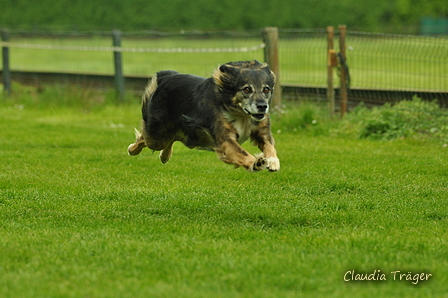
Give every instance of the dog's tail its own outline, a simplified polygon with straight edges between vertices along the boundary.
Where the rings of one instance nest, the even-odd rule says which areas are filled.
[[[150,101],[158,86],[158,81],[157,74],[153,76],[151,80],[148,84],[145,89],[145,91],[142,97],[142,109],[147,106],[148,101]]]
[[[147,85],[145,89],[144,93],[142,97],[142,107],[141,105],[143,119],[145,122],[148,120],[150,111],[150,104],[153,97],[159,85],[164,79],[166,77],[173,75],[178,74],[178,72],[170,70],[165,70],[167,71],[162,71],[158,72],[155,74]]]
[[[159,81],[163,80],[164,78],[165,77],[178,74],[178,72],[170,70],[165,70],[167,71],[160,71],[155,74],[150,81],[146,87],[143,96],[142,101],[142,105],[146,105],[148,101],[151,101],[152,97],[156,91],[158,87]]]

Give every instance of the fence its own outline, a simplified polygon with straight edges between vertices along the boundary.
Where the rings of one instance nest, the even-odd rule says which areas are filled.
[[[4,51],[9,52],[9,66],[12,79],[27,84],[37,84],[41,82],[60,81],[67,83],[77,83],[98,88],[108,88],[114,81],[117,57],[116,53],[121,53],[122,59],[122,72],[125,78],[125,84],[126,90],[136,90],[141,92],[149,77],[159,70],[168,69],[174,69],[180,72],[190,73],[202,76],[210,76],[212,72],[220,63],[236,60],[264,59],[263,52],[264,45],[259,31],[255,32],[183,32],[175,33],[149,32],[123,33],[121,37],[121,47],[113,47],[112,36],[117,43],[117,32],[81,32],[44,34],[25,32],[4,32],[2,46]]]
[[[386,102],[394,102],[405,99],[410,99],[415,95],[427,100],[437,100],[441,106],[448,107],[448,37],[435,37],[385,34],[346,31],[345,38],[345,64],[348,68],[347,105],[349,109],[362,102],[368,105],[380,105]],[[333,48],[337,58],[336,67],[331,67],[331,73],[328,69],[328,55],[329,47],[328,34],[327,30],[280,30],[279,42],[280,54],[280,67],[282,74],[282,81],[284,96],[292,99],[305,97],[323,101],[327,100],[328,81],[330,73],[334,75],[334,86],[335,108],[339,109],[341,105],[341,69],[344,69],[337,54],[343,52],[340,46],[340,27],[333,31]]]
[[[261,61],[265,59],[267,50],[278,51],[278,74],[281,79],[284,100],[309,99],[327,101],[328,78],[330,73],[336,74],[345,69],[343,65],[347,66],[350,81],[347,81],[347,105],[350,109],[361,101],[369,105],[411,98],[414,94],[428,100],[437,99],[442,106],[448,107],[448,38],[377,34],[346,31],[344,65],[338,58],[333,68],[328,69],[328,34],[326,30],[279,30],[278,46],[266,46],[266,31],[192,32],[165,33],[161,32],[139,32],[129,33],[95,32],[42,33],[11,31],[4,30],[2,36],[3,67],[1,73],[3,82],[10,80],[28,84],[44,84],[50,82],[81,85],[98,88],[117,86],[120,93],[134,90],[141,93],[149,77],[158,70],[167,69],[208,77],[217,65],[230,61],[257,59]],[[340,107],[340,80],[335,75],[334,84],[335,108]],[[341,30],[334,30],[335,57],[340,58],[338,42]],[[6,82],[4,89],[8,91]],[[117,61],[122,61],[121,67]],[[123,80],[119,81],[121,73]]]

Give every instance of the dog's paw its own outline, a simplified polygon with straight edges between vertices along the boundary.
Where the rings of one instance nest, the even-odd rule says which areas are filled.
[[[270,157],[266,159],[267,161],[267,167],[268,171],[272,172],[281,170],[280,169],[280,162],[278,158],[276,157]]]
[[[159,157],[162,164],[166,164],[170,159],[172,156],[172,147],[165,149],[161,151]]]
[[[145,146],[142,146],[137,143],[133,143],[129,145],[127,149],[128,155],[133,156],[137,155],[141,152],[144,147]]]
[[[256,160],[255,161],[251,167],[250,170],[251,172],[256,171],[261,171],[265,169],[266,169],[267,163],[267,161],[263,154],[257,154],[259,155],[255,155]]]
[[[146,146],[144,139],[141,133],[135,128],[134,127],[134,131],[136,139],[135,143],[130,144],[127,149],[128,155],[133,156],[138,155]]]

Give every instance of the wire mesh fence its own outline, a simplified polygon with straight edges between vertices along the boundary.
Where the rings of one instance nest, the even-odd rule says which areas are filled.
[[[280,66],[282,78],[282,84],[292,86],[296,85],[301,86],[325,87],[327,82],[326,71],[326,52],[327,46],[326,41],[325,30],[296,30],[280,30],[279,46]]]
[[[349,72],[349,78],[348,103],[351,108],[361,102],[373,105],[410,99],[415,95],[428,100],[437,100],[443,106],[448,107],[448,37],[435,37],[385,34],[347,31],[345,42],[345,65]],[[325,30],[280,30],[280,62],[282,74],[282,84],[288,91],[284,94],[294,98],[300,98],[309,97],[321,100],[327,100],[326,86],[328,81],[327,66],[327,56],[322,54],[327,52],[328,45]],[[336,29],[334,39],[334,47],[338,53],[342,50],[339,44],[340,32]],[[340,100],[340,88],[336,90],[337,107]],[[335,84],[337,89],[339,82],[336,78]],[[341,60],[337,68],[341,69]]]
[[[350,75],[349,103],[352,107],[361,101],[372,104],[387,102],[394,102],[406,99],[410,99],[415,95],[427,100],[437,100],[443,107],[448,107],[448,37],[433,37],[366,33],[348,31],[346,45],[346,54]]]
[[[403,90],[447,91],[448,87],[448,39],[435,37],[411,36],[376,34],[370,34],[354,32],[349,32],[347,40],[347,56],[350,57],[351,83],[352,88],[364,88],[398,90]]]
[[[8,40],[2,40],[2,48],[9,48],[9,66],[14,78],[24,83],[38,84],[44,74],[62,74],[90,75],[89,80],[94,80],[92,75],[111,76],[115,73],[113,52],[122,52],[123,73],[127,77],[139,77],[145,80],[160,70],[168,69],[208,77],[218,65],[229,61],[248,60],[264,60],[264,47],[261,30],[247,31],[207,32],[123,32],[121,39],[121,47],[112,47],[112,32],[66,32],[48,33],[14,31],[8,32]],[[409,98],[414,94],[436,98],[446,106],[448,99],[448,38],[365,33],[348,31],[346,42],[346,55],[350,76],[349,102],[352,106],[362,101],[373,103]],[[279,30],[279,62],[282,87],[287,91],[284,96],[292,98],[315,98],[326,101],[327,73],[327,42],[325,30],[293,30]],[[17,76],[17,72],[22,74],[21,80]],[[68,82],[73,79],[65,77]],[[337,41],[334,48],[338,48]],[[336,89],[338,83],[335,79]]]

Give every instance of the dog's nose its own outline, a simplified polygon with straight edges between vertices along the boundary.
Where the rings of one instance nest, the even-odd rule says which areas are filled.
[[[257,103],[257,108],[259,112],[264,113],[266,112],[267,108],[268,107],[266,103]]]

